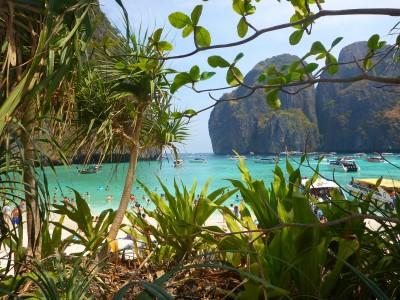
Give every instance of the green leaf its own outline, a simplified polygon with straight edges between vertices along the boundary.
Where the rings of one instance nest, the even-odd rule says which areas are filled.
[[[310,53],[315,55],[316,54],[325,53],[326,51],[326,50],[322,43],[318,41],[317,41],[313,43],[311,48]]]
[[[326,65],[328,68],[327,70],[330,75],[337,73],[339,69],[339,64],[338,66],[336,57],[329,53],[328,53],[325,61]]]
[[[171,25],[176,28],[181,29],[183,28],[187,25],[191,23],[191,21],[189,17],[185,14],[181,12],[176,12],[171,14],[170,14],[168,18]]]
[[[166,41],[160,41],[159,43],[158,41],[157,47],[159,50],[164,51],[169,51],[173,50],[173,45],[170,43]]]
[[[202,47],[206,47],[210,46],[211,42],[211,37],[209,32],[204,27],[200,26],[196,26],[194,32],[196,42],[198,46]]]
[[[239,22],[237,26],[237,32],[239,36],[239,37],[243,38],[247,34],[248,30],[248,25],[246,21],[245,17],[242,17]]]
[[[244,57],[244,55],[242,52],[238,54],[237,55],[234,60],[233,63],[234,64],[235,64]]]
[[[198,113],[194,110],[192,109],[188,109],[184,111],[183,114],[183,115],[192,116]]]
[[[255,13],[256,11],[256,7],[253,5],[252,5],[250,1],[245,1],[244,4],[245,15],[250,15]]]
[[[316,70],[319,66],[317,63],[310,63],[306,65],[304,69],[306,73],[311,73]]]
[[[336,45],[342,41],[343,37],[339,37],[337,38],[332,42],[331,47],[332,48],[336,46]]]
[[[235,12],[240,15],[244,16],[245,12],[244,1],[242,0],[234,0],[232,4],[232,7]]]
[[[235,86],[243,82],[243,76],[240,70],[236,67],[232,67],[228,69],[226,79],[227,83],[232,86]]]
[[[374,50],[378,49],[379,48],[378,45],[380,37],[378,34],[373,34],[375,35],[372,35],[369,39],[367,44],[369,49]]]
[[[225,68],[230,66],[229,62],[228,62],[223,58],[222,57],[217,55],[213,55],[213,56],[208,57],[208,63],[211,67],[216,68],[216,67]]]
[[[371,68],[373,65],[372,60],[370,59],[364,59],[363,65],[366,70],[372,69]]]
[[[189,25],[186,25],[182,32],[182,37],[185,38],[191,34],[193,32],[194,28],[191,24],[187,24]]]
[[[275,89],[267,93],[266,98],[266,102],[268,106],[275,110],[278,110],[281,106],[281,102],[278,96],[279,92],[279,89]]]
[[[156,30],[153,34],[152,38],[154,42],[156,42],[160,41],[163,29],[161,28],[160,28]]]
[[[198,66],[196,65],[192,67],[189,73],[193,81],[197,81],[200,77],[200,70]]]
[[[302,19],[303,19],[300,15],[296,13],[297,14],[292,15],[290,19],[290,23],[294,23]],[[302,26],[300,25],[295,25],[293,27],[296,29],[300,29],[298,30],[302,29]]]
[[[294,31],[291,35],[290,34],[289,41],[291,45],[295,45],[299,43],[303,35],[304,31],[305,30],[298,30]]]
[[[190,74],[186,72],[183,72],[176,75],[172,84],[170,88],[170,91],[172,94],[176,92],[179,88],[188,83],[190,83],[192,82],[192,78]]]
[[[183,114],[180,112],[173,112],[171,115],[172,118],[174,119],[178,119],[182,118]]]
[[[217,73],[213,72],[203,72],[202,74],[201,72],[200,80],[206,80],[212,77]]]
[[[197,5],[193,10],[191,14],[192,25],[193,24],[195,26],[197,25],[199,20],[202,13],[203,7],[202,5]]]

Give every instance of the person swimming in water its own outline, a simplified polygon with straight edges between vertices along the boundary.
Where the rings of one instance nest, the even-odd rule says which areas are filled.
[[[111,195],[107,195],[106,200],[108,201],[106,202],[111,202],[113,200],[113,196]]]

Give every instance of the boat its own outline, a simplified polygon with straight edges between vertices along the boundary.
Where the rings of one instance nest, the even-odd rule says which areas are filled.
[[[93,174],[98,172],[102,167],[101,165],[97,165],[95,166],[90,166],[84,169],[82,169],[78,170],[78,173],[83,174]]]
[[[257,157],[259,158],[255,158],[254,161],[255,163],[264,164],[274,164],[279,163],[279,157]]]
[[[360,171],[360,167],[358,165],[353,159],[348,159],[340,158],[338,159],[329,161],[329,166],[332,170],[336,171],[347,172],[356,172]]]
[[[366,156],[366,153],[359,152],[361,153],[354,153],[353,156],[359,158]]]
[[[375,156],[371,157],[367,157],[366,160],[369,162],[380,163],[385,162],[384,158],[380,156]]]
[[[349,191],[352,196],[364,198],[371,194],[371,199],[376,201],[381,204],[388,209],[394,209],[394,201],[398,193],[400,193],[400,180],[382,179],[378,187],[377,182],[381,179],[377,178],[365,178],[363,179],[353,179],[347,186]]]
[[[279,156],[302,156],[303,154],[303,152],[299,151],[286,151],[288,150],[281,152],[280,151]]]
[[[337,193],[343,197],[343,199],[347,200],[347,198],[341,187],[335,182],[321,177],[319,177],[310,185],[309,190],[310,194],[319,202],[329,201],[330,200],[333,193]],[[305,189],[310,179],[306,177],[302,179],[301,183],[302,189]]]
[[[245,156],[240,155],[238,156],[230,156],[229,159],[232,160],[245,160],[248,158]]]
[[[183,164],[183,160],[179,159],[176,160],[175,159],[173,163],[175,168],[177,167],[181,167]]]
[[[386,156],[393,156],[396,154],[389,152],[384,152],[380,154],[385,157]]]
[[[188,161],[191,163],[207,163],[207,160],[201,157],[195,157],[197,158],[193,158]]]

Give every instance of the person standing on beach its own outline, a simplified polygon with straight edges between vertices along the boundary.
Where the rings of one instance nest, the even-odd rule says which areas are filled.
[[[11,224],[11,215],[12,211],[11,207],[7,204],[5,204],[2,209],[3,217],[6,223],[6,224],[10,226]]]
[[[12,210],[11,217],[11,221],[14,226],[16,226],[20,224],[20,214],[19,209],[20,208],[16,207]]]
[[[235,217],[238,217],[239,215],[239,209],[237,205],[234,205],[234,213]]]
[[[131,203],[134,203],[136,201],[136,197],[133,193],[132,195],[131,193],[130,198]]]

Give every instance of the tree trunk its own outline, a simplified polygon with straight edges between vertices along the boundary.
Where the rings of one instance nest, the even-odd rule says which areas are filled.
[[[24,167],[23,178],[25,194],[27,226],[28,248],[28,253],[36,258],[40,257],[40,227],[41,229],[38,199],[36,175],[34,170],[35,160],[35,152],[32,140],[34,132],[35,107],[29,100],[24,111],[24,115],[22,121],[24,127],[21,133],[21,142],[23,147],[24,161]]]
[[[116,238],[129,204],[132,187],[136,177],[136,169],[139,152],[139,146],[140,134],[145,110],[147,105],[142,106],[144,107],[139,108],[135,126],[132,134],[132,138],[133,144],[131,148],[128,168],[123,191],[121,198],[120,203],[115,216],[108,235],[108,240],[109,244],[113,242]]]

